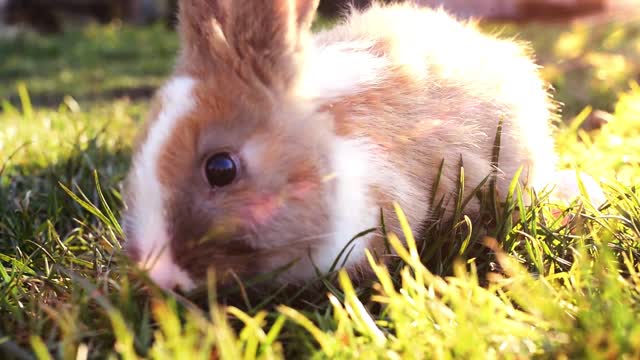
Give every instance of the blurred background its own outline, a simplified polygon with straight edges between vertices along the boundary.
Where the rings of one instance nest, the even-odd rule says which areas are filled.
[[[80,100],[128,96],[147,97],[169,71],[177,46],[175,32],[177,0],[0,0],[0,98],[15,104],[18,99],[17,83],[26,82],[36,105],[57,105],[66,94]],[[587,105],[611,112],[617,92],[628,86],[629,80],[637,80],[640,76],[639,42],[640,0],[411,0],[423,6],[442,6],[461,18],[479,18],[488,31],[497,31],[532,42],[541,65],[545,66],[545,76],[557,89],[559,99],[566,105],[565,112],[571,118]],[[372,0],[321,0],[316,27],[328,26],[338,18],[350,4],[361,8],[370,4]]]
[[[39,118],[56,123],[66,132],[72,127],[90,124],[97,119],[109,119],[112,127],[117,118],[125,124],[114,133],[126,153],[130,143],[128,136],[144,117],[149,97],[170,73],[178,46],[175,28],[176,0],[0,0],[0,129],[12,129],[11,122],[23,121],[30,107],[50,115]],[[636,178],[640,172],[628,169],[640,167],[640,0],[413,0],[423,6],[442,6],[461,18],[478,18],[484,30],[531,43],[544,78],[553,86],[553,96],[562,106],[561,118],[564,124],[557,133],[557,141],[563,150],[563,165],[603,172],[619,178]],[[350,2],[357,7],[366,7],[371,0],[321,0],[318,17],[314,25],[315,30],[334,24]],[[34,138],[34,128],[24,125],[24,136],[11,135],[5,131],[4,141],[0,130],[0,153],[20,145],[17,139]],[[68,123],[69,112],[88,119]],[[597,153],[585,150],[596,145],[601,151]],[[425,39],[439,34],[424,34]]]
[[[170,25],[174,24],[177,5],[177,0],[0,0],[0,18],[4,25],[19,25],[31,27],[42,32],[60,32],[65,24],[84,22],[93,20],[103,23],[119,20],[137,24],[143,24],[158,21],[165,21]],[[434,7],[442,6],[461,17],[480,17],[491,20],[531,21],[538,20],[566,20],[583,16],[618,13],[624,14],[638,4],[638,0],[411,0],[421,5]],[[322,0],[319,8],[321,15],[330,17],[338,15],[350,4],[360,8],[369,5],[372,0]]]

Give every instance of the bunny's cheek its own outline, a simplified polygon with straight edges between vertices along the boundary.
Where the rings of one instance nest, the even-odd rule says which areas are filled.
[[[278,216],[285,208],[289,203],[294,202],[306,201],[318,193],[319,185],[317,182],[309,181],[299,181],[288,185],[282,191],[274,193],[264,193],[253,196],[246,209],[245,217],[249,219],[251,223],[258,225],[265,225]]]
[[[257,199],[248,207],[247,211],[247,215],[252,221],[254,223],[258,225],[265,225],[272,219],[276,216],[279,211],[284,205],[284,199],[282,199],[276,195],[272,195],[268,196],[265,196],[262,198]]]

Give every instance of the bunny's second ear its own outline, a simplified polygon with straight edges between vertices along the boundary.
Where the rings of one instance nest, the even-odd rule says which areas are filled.
[[[271,88],[288,88],[296,78],[304,55],[305,48],[311,25],[319,0],[181,0],[180,18],[183,41],[183,51],[217,64],[223,63],[230,66],[244,78],[252,78]]]

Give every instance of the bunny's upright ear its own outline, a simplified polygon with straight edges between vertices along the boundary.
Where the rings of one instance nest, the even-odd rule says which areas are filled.
[[[246,80],[256,80],[270,88],[288,88],[295,81],[305,54],[305,49],[311,25],[319,0],[180,0],[180,31],[183,43],[183,55],[193,61],[195,57],[199,61],[204,61],[215,67],[222,65],[238,73]]]
[[[229,51],[225,37],[222,31],[222,27],[229,15],[229,11],[228,7],[234,0],[179,0],[179,32],[181,36],[182,57],[180,65],[193,65],[199,62],[205,62],[205,66],[210,66],[212,62],[228,61]]]

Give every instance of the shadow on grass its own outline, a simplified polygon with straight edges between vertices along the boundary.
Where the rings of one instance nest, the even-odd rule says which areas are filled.
[[[90,142],[89,146],[53,163],[44,165],[27,163],[13,166],[9,163],[0,178],[0,197],[7,200],[0,203],[0,253],[13,254],[18,250],[27,255],[39,249],[43,250],[50,246],[56,246],[73,232],[80,231],[79,225],[86,225],[86,229],[95,231],[98,237],[104,229],[103,225],[89,214],[64,191],[60,184],[76,189],[81,189],[90,201],[95,204],[100,204],[100,197],[94,181],[94,170],[98,171],[106,201],[112,209],[119,209],[121,205],[119,188],[129,162],[129,150],[125,149],[112,152],[99,148]]]
[[[120,209],[119,184],[128,165],[129,150],[125,149],[112,151],[100,148],[92,141],[87,147],[73,152],[52,163],[42,164],[25,162],[15,165],[8,163],[0,177],[0,204],[0,264],[4,269],[0,295],[0,333],[10,337],[0,348],[0,352],[8,353],[6,358],[21,358],[20,354],[10,349],[29,348],[30,335],[34,335],[34,328],[52,335],[64,330],[64,325],[55,314],[71,306],[73,302],[83,303],[87,295],[62,270],[67,269],[89,279],[99,279],[111,270],[118,243],[111,231],[84,210],[65,193],[59,184],[74,184],[83,191],[91,201],[99,204],[99,197],[93,178],[93,171],[98,169],[106,202],[114,209]],[[107,319],[90,312],[88,306],[78,313],[77,322],[102,328],[108,324]]]

